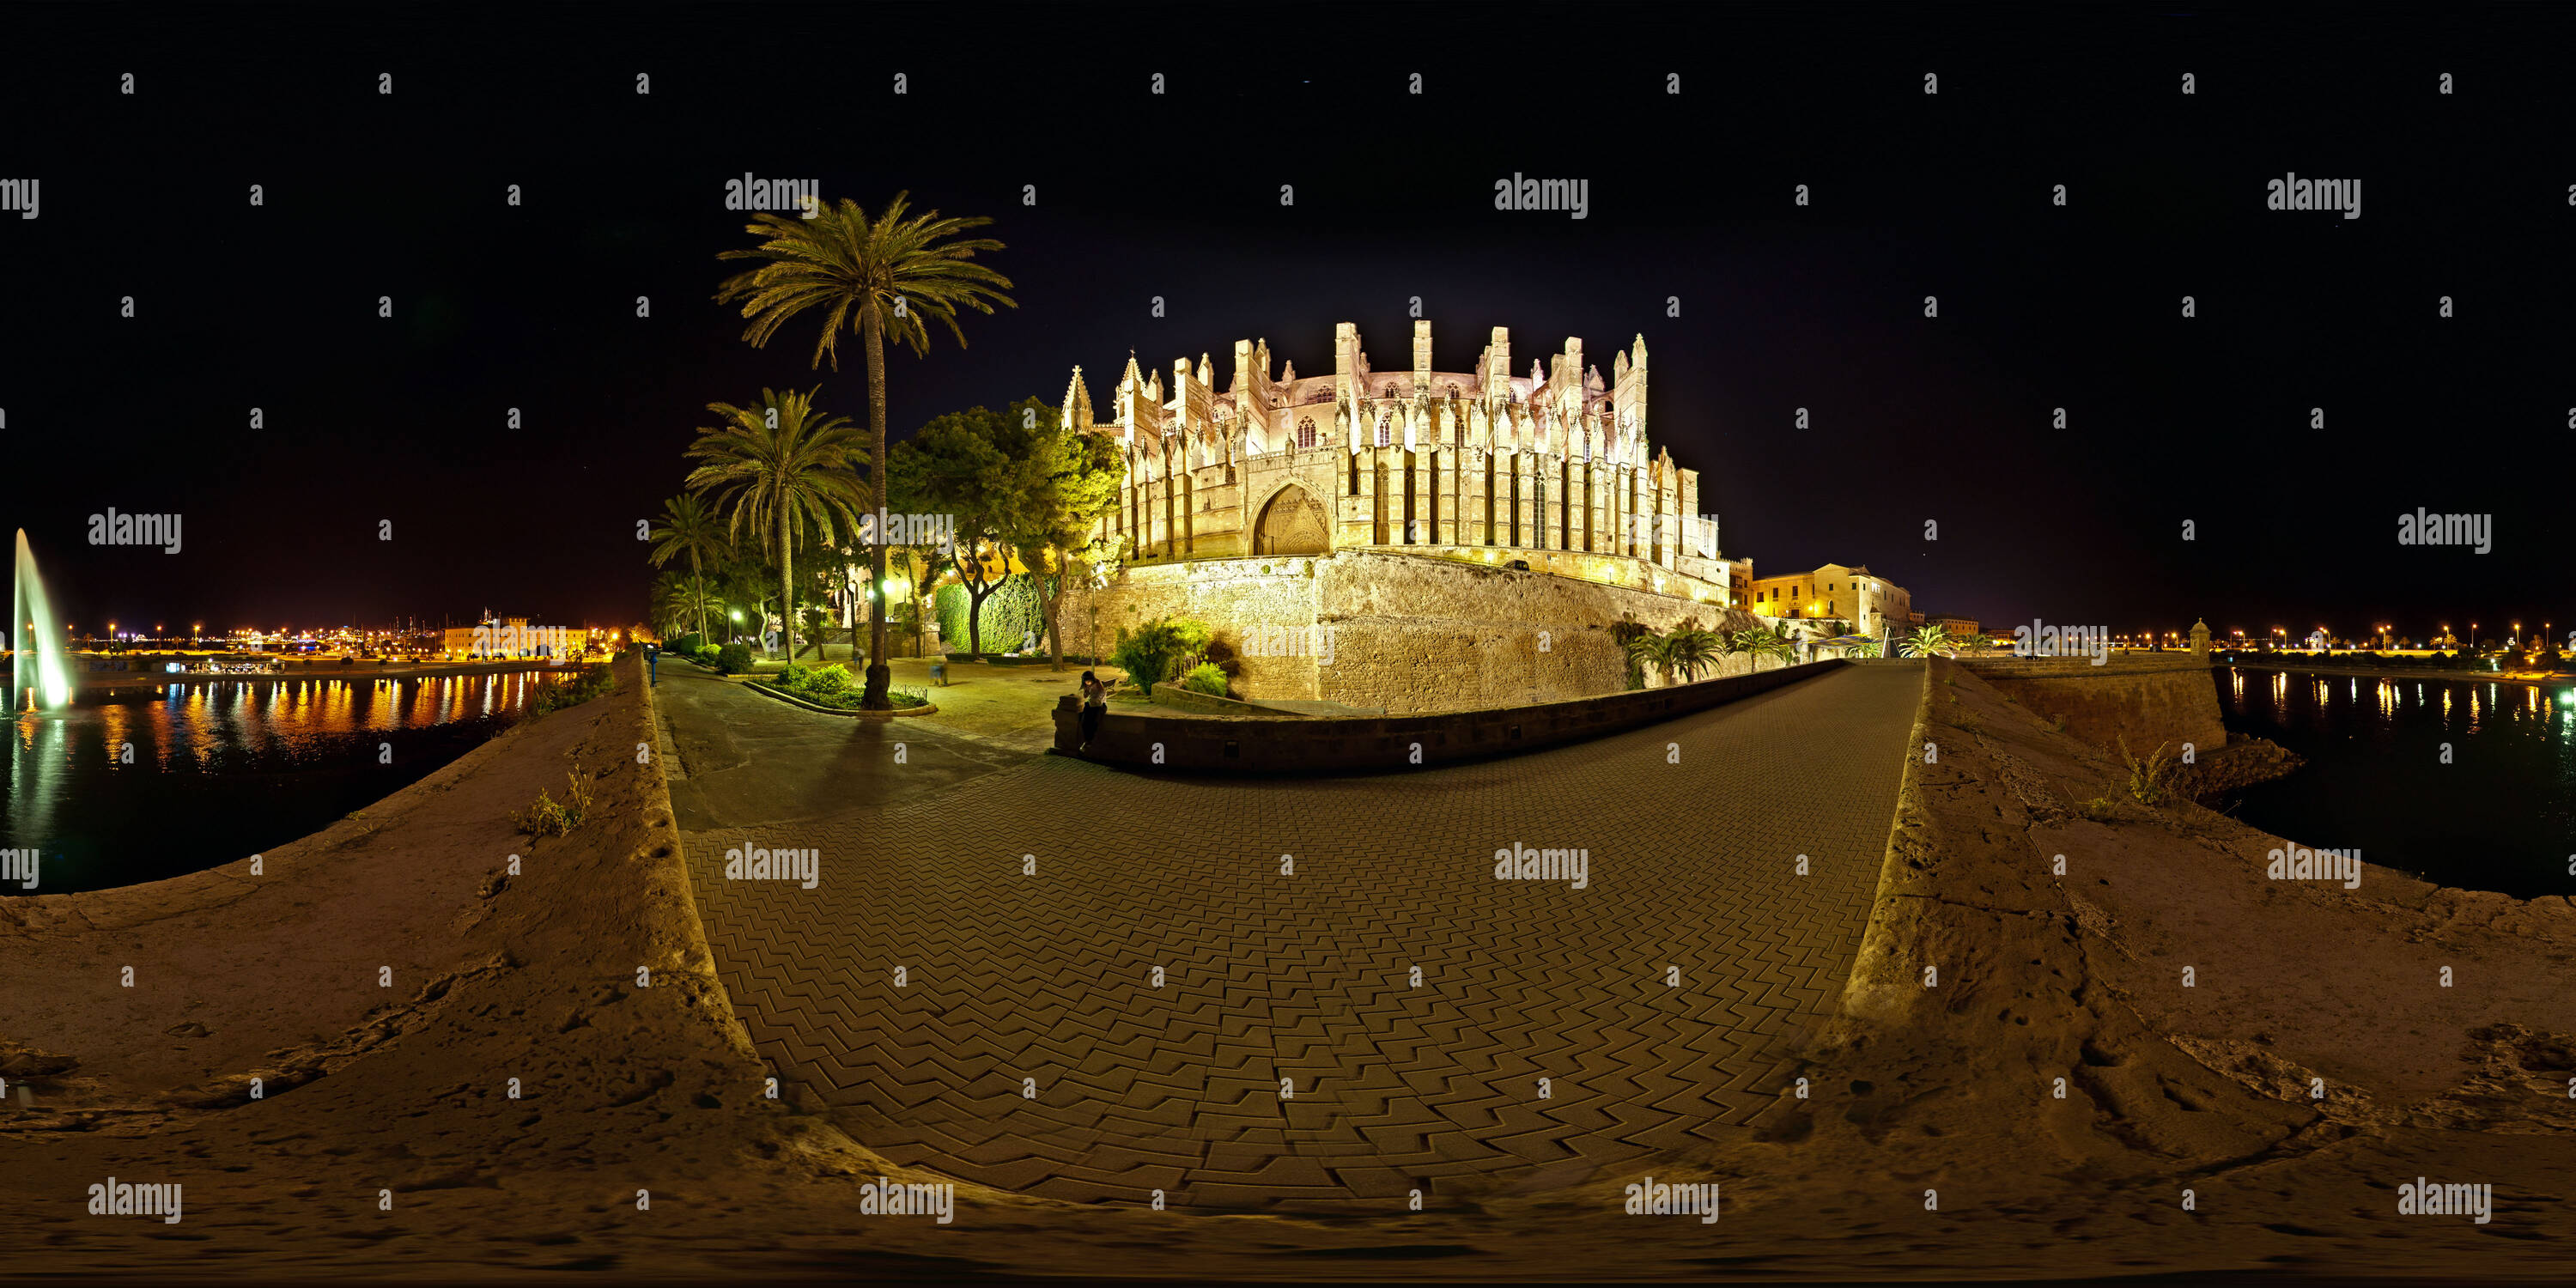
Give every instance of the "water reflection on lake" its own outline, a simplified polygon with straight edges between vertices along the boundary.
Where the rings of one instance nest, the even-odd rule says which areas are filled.
[[[2576,893],[2568,866],[2576,860],[2576,685],[2529,686],[2462,678],[2325,676],[2235,667],[2215,672],[2227,729],[2272,739],[2307,758],[2309,765],[2287,778],[2243,791],[2236,816],[2255,826],[2315,848],[2359,848],[2369,862],[2419,873],[2441,884],[2527,896]]]
[[[305,835],[423,777],[518,720],[542,686],[570,678],[565,672],[530,672],[396,679],[351,676],[180,682],[153,699],[113,702],[77,699],[67,711],[20,712],[12,723],[0,827],[8,848],[40,852],[39,884],[33,891],[7,881],[0,894],[52,893],[126,885],[216,866]]]

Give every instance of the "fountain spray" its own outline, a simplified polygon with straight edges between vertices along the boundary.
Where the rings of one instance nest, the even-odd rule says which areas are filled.
[[[71,686],[62,656],[63,647],[57,636],[54,615],[24,530],[17,530],[12,622],[21,634],[13,658],[22,661],[13,674],[13,686],[22,687],[30,683],[30,671],[23,661],[32,659],[32,682],[36,691],[36,703],[40,708],[57,709],[69,704]]]

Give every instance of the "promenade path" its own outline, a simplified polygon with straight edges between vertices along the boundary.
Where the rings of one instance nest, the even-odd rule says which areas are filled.
[[[886,1158],[1006,1189],[1078,1201],[1166,1199],[1173,1208],[1386,1211],[1463,1184],[1555,1186],[1694,1146],[1788,1093],[1789,1057],[1840,995],[1872,902],[1924,674],[1914,667],[1855,667],[1643,730],[1525,756],[1408,774],[1291,781],[1163,778],[997,747],[908,721],[864,722],[802,711],[674,664],[658,690],[673,795],[702,918],[733,1005],[784,1082]],[[1494,852],[1519,846],[1587,851],[1588,881],[1496,879]],[[818,850],[818,884],[727,878],[728,849]]]

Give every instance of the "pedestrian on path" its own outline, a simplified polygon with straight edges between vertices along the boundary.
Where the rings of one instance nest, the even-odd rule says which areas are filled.
[[[1082,703],[1081,715],[1082,743],[1084,749],[1096,735],[1106,711],[1105,697],[1106,689],[1093,671],[1087,670],[1082,673],[1080,684]]]

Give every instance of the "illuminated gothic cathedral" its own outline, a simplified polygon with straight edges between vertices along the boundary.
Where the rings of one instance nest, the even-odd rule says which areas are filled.
[[[1115,436],[1128,470],[1117,508],[1098,530],[1127,554],[1112,586],[1078,596],[1100,638],[1161,614],[1186,614],[1214,624],[1222,640],[1239,632],[1329,632],[1343,644],[1333,661],[1248,659],[1237,687],[1257,695],[1343,699],[1372,708],[1407,711],[1460,700],[1512,701],[1616,690],[1625,665],[1606,628],[1625,618],[1662,630],[1693,619],[1705,626],[1750,625],[1751,562],[1722,554],[1715,517],[1700,513],[1698,477],[1648,442],[1648,360],[1643,338],[1613,356],[1607,381],[1575,338],[1516,376],[1508,330],[1496,327],[1470,372],[1434,370],[1430,322],[1415,322],[1410,369],[1373,372],[1354,324],[1337,325],[1331,375],[1276,371],[1266,341],[1237,340],[1230,383],[1220,390],[1206,355],[1147,375],[1130,356],[1102,420],[1076,367],[1061,409],[1070,428]]]
[[[1275,376],[1266,341],[1237,341],[1232,382],[1220,391],[1207,356],[1146,376],[1132,357],[1111,395],[1114,420],[1101,422],[1077,367],[1063,403],[1068,425],[1117,436],[1129,468],[1118,512],[1102,526],[1140,562],[1320,554],[1361,547],[1603,554],[1624,559],[1729,590],[1719,602],[1738,602],[1750,590],[1718,554],[1716,522],[1698,513],[1698,475],[1648,447],[1647,353],[1642,338],[1614,357],[1610,381],[1585,364],[1580,338],[1514,376],[1509,333],[1497,327],[1471,373],[1432,370],[1430,322],[1417,321],[1410,370],[1374,372],[1353,323],[1336,326],[1334,373],[1301,378],[1291,364]]]

